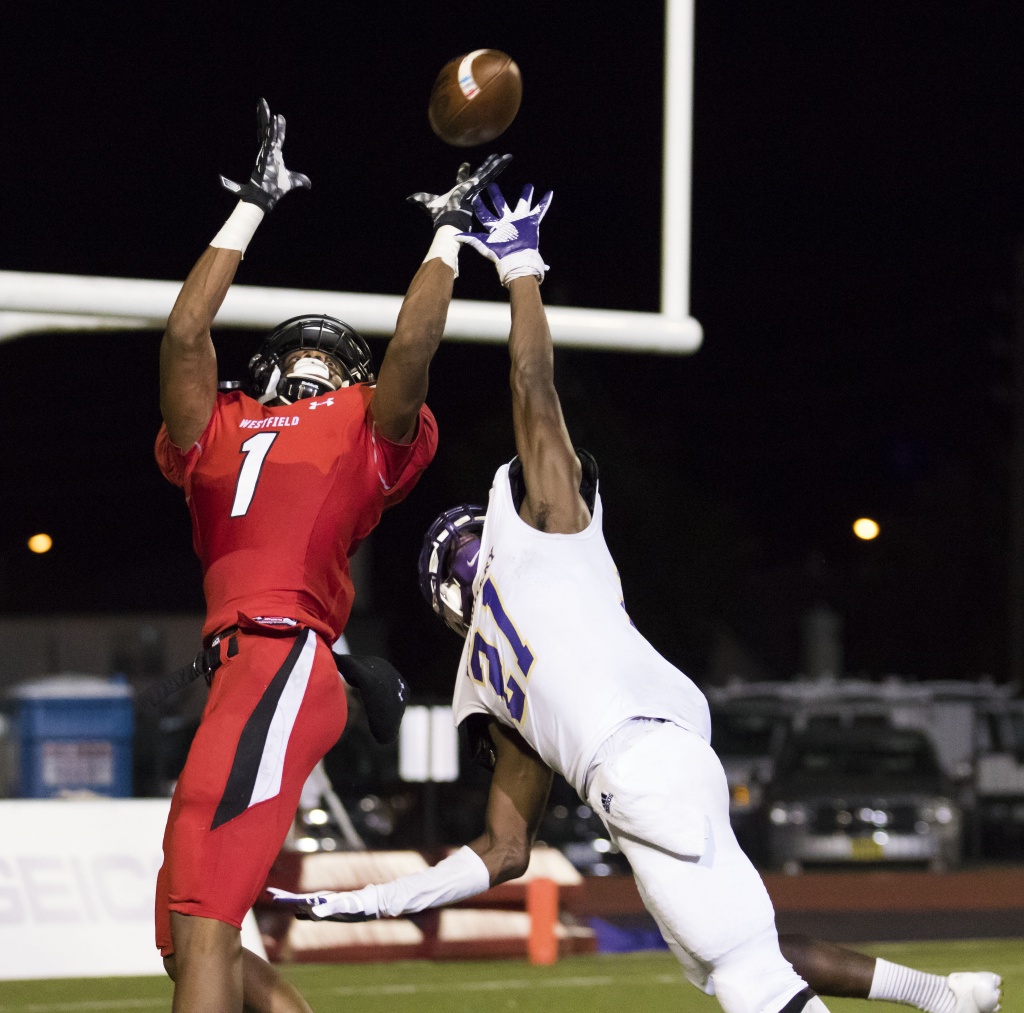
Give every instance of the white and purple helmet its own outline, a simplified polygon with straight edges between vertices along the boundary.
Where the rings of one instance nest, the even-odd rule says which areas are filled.
[[[419,559],[419,581],[421,592],[436,613],[454,631],[462,637],[467,635],[472,614],[474,597],[473,588],[479,560],[480,542],[485,516],[485,507],[464,504],[446,511],[435,520],[426,533]]]

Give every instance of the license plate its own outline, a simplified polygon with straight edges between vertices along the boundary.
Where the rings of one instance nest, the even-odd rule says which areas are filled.
[[[883,846],[871,838],[851,838],[851,858],[856,861],[874,861],[881,860],[884,856]]]

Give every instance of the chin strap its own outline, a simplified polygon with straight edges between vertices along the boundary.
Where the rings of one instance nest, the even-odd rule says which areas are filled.
[[[264,393],[258,398],[258,402],[264,405],[277,398],[277,387],[281,377],[281,370],[276,366],[274,366],[271,376]]]

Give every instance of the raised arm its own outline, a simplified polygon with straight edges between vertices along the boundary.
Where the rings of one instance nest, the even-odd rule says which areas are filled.
[[[517,451],[522,466],[525,494],[520,512],[524,521],[543,532],[572,534],[589,526],[590,513],[579,491],[582,470],[565,425],[554,380],[552,340],[539,288],[547,268],[538,251],[539,225],[553,199],[550,192],[533,208],[533,186],[526,186],[515,208],[510,208],[497,186],[491,186],[488,191],[495,209],[493,213],[478,199],[473,207],[488,233],[461,235],[460,239],[496,263],[500,280],[509,289],[511,306],[509,349],[511,361],[510,381],[513,401],[513,421]]]
[[[241,256],[241,251],[210,247],[206,249],[190,272],[177,298],[168,320],[160,348],[160,409],[171,443],[183,450],[190,448],[201,436],[211,416],[217,391],[217,360],[210,332],[210,326],[234,278]]]
[[[520,512],[523,520],[539,530],[552,533],[572,533],[585,529],[592,518],[580,493],[581,467],[565,425],[553,375],[553,351],[548,323],[541,299],[538,281],[531,276],[512,280],[509,286],[512,317],[509,348],[511,360],[510,378],[513,406],[513,422],[517,452],[522,464],[525,495]]]
[[[222,186],[239,196],[239,204],[190,272],[169,316],[160,351],[160,408],[172,443],[186,451],[202,435],[213,410],[217,387],[217,364],[210,328],[230,286],[246,248],[261,220],[287,191],[311,186],[308,177],[286,170],[281,153],[285,135],[285,118],[279,115],[272,117],[265,99],[258,105],[258,128],[259,154],[250,180],[242,186],[221,176]]]
[[[458,271],[457,259],[459,247],[455,237],[462,230],[468,229],[472,222],[471,202],[485,184],[496,177],[511,159],[510,155],[490,155],[473,174],[467,162],[460,167],[455,186],[445,194],[415,193],[408,200],[422,207],[430,215],[435,229],[433,242],[424,261],[413,278],[402,305],[394,334],[388,345],[379,373],[371,409],[377,429],[392,442],[409,443],[415,436],[419,412],[427,395],[429,366],[443,335],[455,277]]]
[[[552,780],[552,772],[515,731],[491,720],[490,731],[496,754],[496,763],[487,804],[486,829],[480,837],[432,867],[383,884],[372,884],[359,890],[316,894],[292,894],[271,888],[275,900],[294,905],[298,915],[320,920],[360,921],[383,917],[398,917],[468,898],[525,873],[535,835],[545,810]]]

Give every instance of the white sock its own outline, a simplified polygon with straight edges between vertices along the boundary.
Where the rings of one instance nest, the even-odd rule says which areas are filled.
[[[460,231],[453,226],[443,224],[436,231],[431,245],[423,262],[436,258],[440,259],[452,269],[457,279],[459,275],[458,264],[458,256],[461,246],[454,238]]]
[[[211,247],[239,250],[243,255],[257,228],[264,218],[264,211],[255,204],[239,201],[234,210],[218,233],[210,243]]]
[[[914,1006],[927,1013],[954,1013],[956,999],[945,977],[919,971],[878,958],[876,962],[872,983],[868,998],[874,1000],[887,1000]]]

